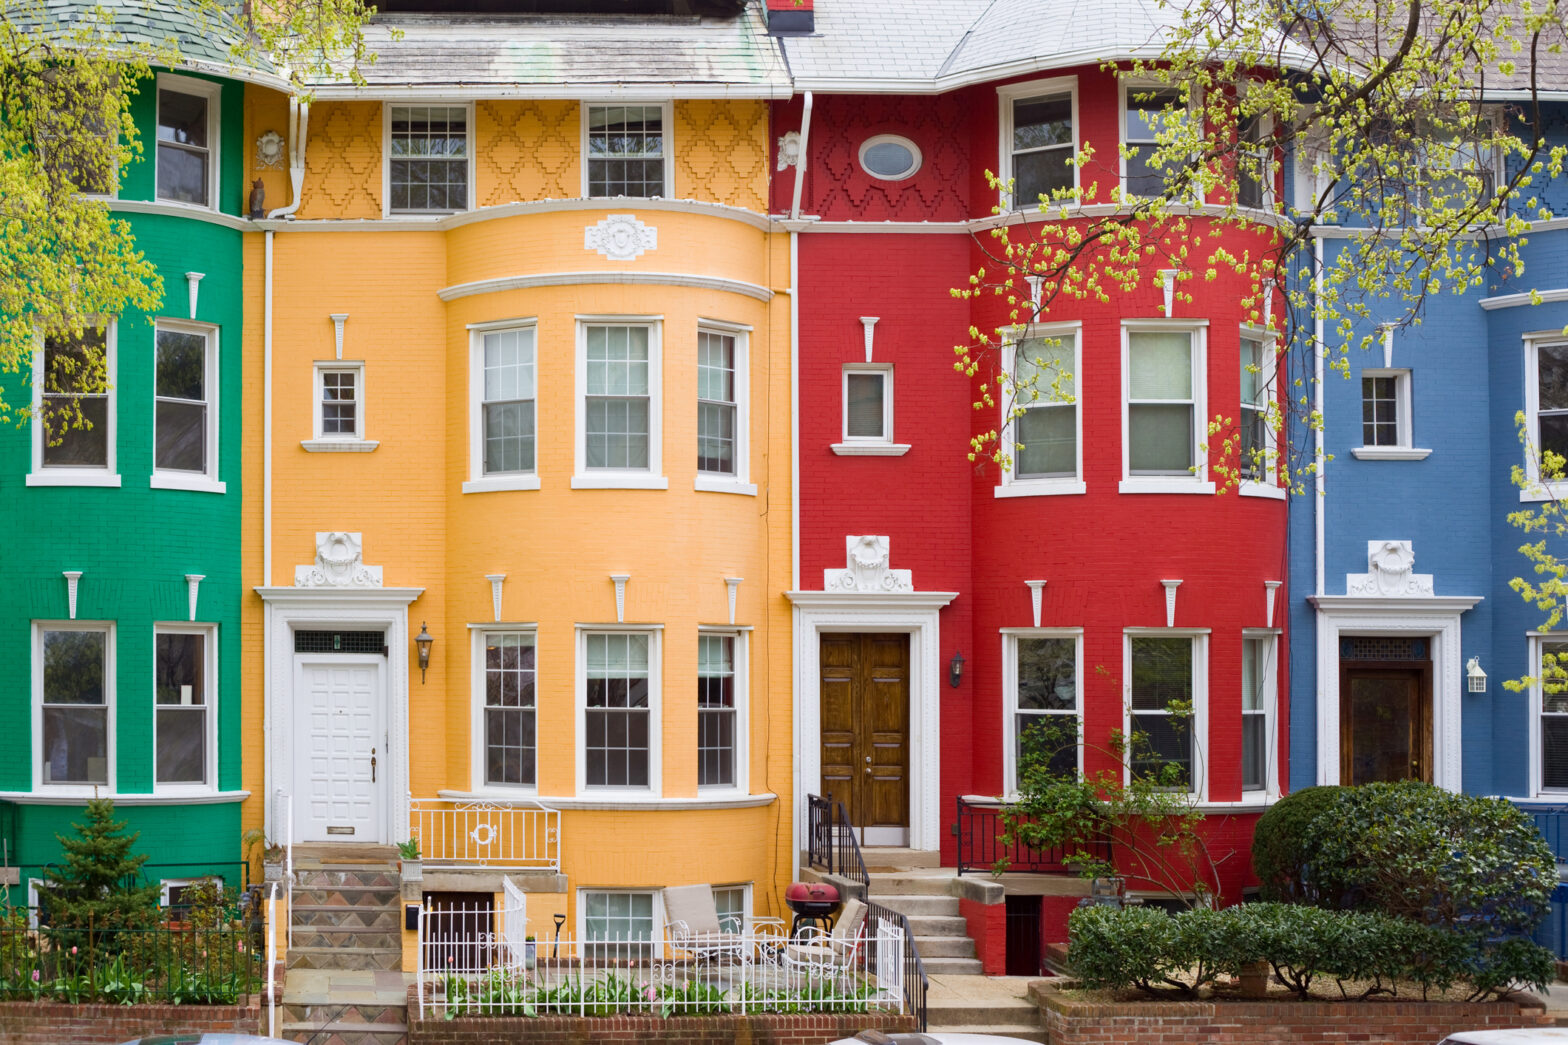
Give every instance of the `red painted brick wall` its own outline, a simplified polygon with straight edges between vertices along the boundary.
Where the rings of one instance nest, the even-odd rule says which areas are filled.
[[[741,1041],[757,1045],[822,1045],[873,1028],[893,1033],[916,1030],[915,1016],[861,1015],[737,1016],[685,1017],[628,1016],[599,1018],[543,1017],[457,1018],[419,1018],[411,1006],[407,1039],[408,1045],[581,1045],[585,1042],[642,1045],[728,1045]]]
[[[113,1045],[144,1036],[180,1033],[224,1032],[256,1035],[262,1018],[259,1004],[241,1006],[155,1005],[123,1006],[108,1004],[73,1005],[49,1002],[4,1002],[0,1004],[0,1040],[10,1045],[56,1045],[66,1042],[76,1045]]]
[[[959,898],[960,913],[966,920],[968,935],[974,940],[977,954],[985,975],[1006,975],[1006,904],[985,904],[966,898]]]

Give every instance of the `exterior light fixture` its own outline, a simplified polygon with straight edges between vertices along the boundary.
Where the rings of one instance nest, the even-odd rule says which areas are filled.
[[[1468,692],[1473,693],[1484,693],[1487,689],[1487,676],[1480,666],[1478,657],[1471,657],[1467,663],[1466,673],[1468,681]]]
[[[421,673],[421,682],[424,683],[426,671],[429,665],[430,654],[434,639],[428,632],[424,621],[422,621],[420,633],[414,638],[418,649],[418,663]]]
[[[958,688],[961,682],[964,660],[962,653],[956,650],[949,664],[949,680],[951,688]]]

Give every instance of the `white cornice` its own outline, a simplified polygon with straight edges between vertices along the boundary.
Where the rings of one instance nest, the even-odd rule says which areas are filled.
[[[1484,597],[1446,596],[1406,596],[1384,597],[1344,596],[1317,595],[1307,597],[1308,602],[1323,611],[1339,613],[1370,612],[1392,615],[1451,614],[1463,613],[1482,601]]]
[[[110,799],[117,806],[151,806],[225,804],[244,801],[250,797],[251,792],[247,790],[196,792],[169,794],[145,793],[105,793],[100,790],[96,797]],[[95,795],[78,793],[52,794],[46,791],[0,791],[0,800],[22,805],[82,806]]]
[[[204,208],[158,201],[116,199],[106,199],[107,207],[113,212],[157,215],[206,222],[241,231],[255,231],[263,226],[247,219]]]
[[[752,283],[715,277],[681,273],[660,272],[591,270],[582,271],[542,273],[493,278],[450,286],[437,291],[443,302],[474,295],[512,290],[554,286],[572,286],[602,284],[636,284],[691,287],[740,294],[766,302],[775,295],[771,289]]]
[[[407,605],[418,598],[426,590],[421,587],[369,587],[359,588],[326,586],[316,587],[276,586],[258,586],[253,589],[267,604],[324,605],[350,603],[374,605],[381,604],[397,606]]]
[[[422,83],[407,84],[368,84],[360,86],[349,83],[323,84],[311,88],[317,100],[356,100],[360,101],[417,99],[428,100],[433,98],[454,102],[521,99],[580,100],[587,98],[597,102],[668,102],[672,100],[788,100],[796,91],[789,84],[779,82],[749,85],[726,83],[655,83],[640,85],[529,82],[462,85]]]
[[[958,597],[959,592],[919,591],[902,593],[801,591],[785,591],[785,596],[797,607],[816,609],[834,609],[867,610],[883,607],[894,607],[907,610],[920,609],[941,609]]]
[[[1557,288],[1533,293],[1522,293],[1496,296],[1480,299],[1479,303],[1482,308],[1489,311],[1493,310],[1557,302],[1568,301],[1568,288]]]
[[[247,229],[281,231],[444,231],[470,224],[529,214],[580,211],[651,211],[695,214],[739,222],[766,232],[778,230],[779,226],[766,215],[731,205],[694,200],[631,197],[550,199],[510,203],[437,216],[345,219],[274,219],[243,223]]]

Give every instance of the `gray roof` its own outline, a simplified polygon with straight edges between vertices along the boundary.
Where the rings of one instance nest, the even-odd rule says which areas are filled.
[[[732,19],[676,16],[465,15],[389,14],[376,17],[366,29],[367,47],[378,55],[375,62],[360,69],[366,85],[357,89],[341,82],[321,85],[320,95],[369,94],[470,91],[487,96],[578,97],[595,95],[786,97],[792,92],[788,72],[774,38],[769,36],[760,0],[750,0],[743,14]],[[392,40],[393,28],[401,31],[402,39]]]
[[[65,30],[85,24],[96,6],[115,14],[114,32],[126,41],[162,50],[172,42],[178,49],[181,66],[216,74],[279,83],[271,65],[253,52],[236,63],[233,49],[245,39],[244,31],[236,21],[206,13],[198,14],[193,5],[179,0],[39,0],[45,28]],[[28,8],[10,11],[7,16],[27,18]]]

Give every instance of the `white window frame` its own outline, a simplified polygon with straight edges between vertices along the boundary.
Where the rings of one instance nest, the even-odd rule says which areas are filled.
[[[1127,188],[1127,157],[1121,153],[1121,146],[1136,144],[1127,139],[1128,94],[1155,91],[1175,91],[1179,94],[1180,88],[1174,85],[1136,77],[1123,77],[1118,79],[1118,156],[1119,184],[1123,200],[1141,198],[1129,194]],[[1188,97],[1188,118],[1202,118],[1204,113],[1200,91],[1195,86]],[[1201,186],[1194,184],[1193,204],[1200,204],[1204,202]]]
[[[31,419],[30,430],[32,467],[25,480],[27,486],[76,486],[121,487],[121,477],[117,470],[117,412],[118,398],[116,386],[117,346],[117,320],[108,320],[104,327],[106,400],[106,465],[101,467],[59,466],[45,467],[43,461],[43,412],[45,333],[38,331],[33,361]]]
[[[998,170],[1003,186],[1011,184],[1015,176],[1013,161],[1014,105],[1017,101],[1065,94],[1070,96],[1072,127],[1072,142],[1068,158],[1077,158],[1081,146],[1078,77],[1066,76],[1006,85],[997,88],[999,123],[999,137]],[[1004,212],[1013,210],[1017,205],[1005,188],[999,189],[999,203]],[[1071,164],[1074,198],[1081,199],[1080,171],[1076,164]],[[1025,206],[1037,205],[1036,201],[1026,201]]]
[[[451,215],[471,211],[476,208],[476,189],[475,182],[476,160],[475,103],[432,98],[428,99],[406,99],[390,100],[382,102],[382,218],[438,220]],[[423,107],[461,108],[466,110],[465,130],[467,161],[467,191],[465,205],[460,209],[437,210],[393,210],[391,203],[391,167],[392,163],[391,136],[392,113],[394,108],[418,108]]]
[[[1208,479],[1208,420],[1207,320],[1156,320],[1128,319],[1121,323],[1121,440],[1122,476],[1118,489],[1121,494],[1214,494],[1216,485]],[[1190,475],[1133,475],[1130,471],[1130,334],[1135,332],[1172,332],[1187,333],[1192,337],[1193,459],[1196,466]]]
[[[903,135],[887,133],[873,135],[862,141],[857,150],[857,162],[863,173],[877,181],[894,182],[903,181],[913,177],[922,169],[924,157],[921,149],[914,141]],[[895,144],[907,150],[912,156],[912,165],[900,174],[890,176],[877,173],[868,166],[865,158],[868,151],[881,144]]]
[[[577,624],[574,643],[576,662],[573,700],[576,711],[576,795],[593,795],[658,796],[662,794],[662,654],[663,624]],[[649,783],[642,787],[589,786],[587,782],[586,741],[587,639],[590,634],[646,634],[649,638]]]
[[[468,383],[469,469],[468,479],[462,484],[462,493],[540,489],[539,464],[541,447],[539,438],[542,382],[537,319],[531,317],[514,318],[469,324],[469,379]],[[521,329],[532,329],[534,337],[535,458],[533,471],[527,472],[485,474],[484,469],[484,334]],[[579,334],[579,370],[585,369],[585,338]]]
[[[1077,753],[1077,766],[1079,773],[1083,773],[1084,707],[1084,629],[1080,627],[1056,628],[1049,627],[1035,628],[1001,628],[1003,679],[1003,768],[1004,794],[1010,798],[1018,795],[1016,746],[1018,738],[1016,724],[1018,710],[1018,644],[1020,639],[1073,639],[1075,646],[1076,715],[1078,720],[1080,742]]]
[[[1241,477],[1238,490],[1239,495],[1271,498],[1283,500],[1287,498],[1289,492],[1279,482],[1278,433],[1270,420],[1269,407],[1277,406],[1279,393],[1276,383],[1278,376],[1278,349],[1276,332],[1244,323],[1240,328],[1238,340],[1238,356],[1242,339],[1262,342],[1262,363],[1259,373],[1255,377],[1256,386],[1262,391],[1265,479]],[[1239,462],[1244,468],[1248,462],[1243,457]],[[1242,415],[1238,403],[1238,418]]]
[[[757,496],[757,486],[751,482],[750,463],[750,346],[751,326],[710,319],[699,319],[698,332],[733,337],[734,394],[736,411],[734,456],[735,472],[730,476],[698,471],[694,481],[694,490]]]
[[[1488,156],[1480,157],[1477,172],[1491,173],[1494,196],[1507,182],[1505,159],[1500,150],[1493,147]],[[1490,133],[1495,136],[1500,132],[1505,118],[1501,108],[1490,105],[1482,107],[1480,121],[1490,125]],[[1423,170],[1431,170],[1423,161],[1426,157],[1420,154],[1419,144],[1432,134],[1432,129],[1428,121],[1423,118],[1417,122],[1417,153],[1414,163]],[[1453,173],[1460,173],[1462,168],[1450,168]],[[1505,204],[1504,213],[1508,210]]]
[[[30,696],[32,727],[33,787],[34,793],[91,798],[102,792],[117,793],[117,735],[117,631],[116,622],[103,620],[33,620],[31,631],[31,675]],[[44,781],[43,710],[43,636],[46,631],[106,632],[105,661],[106,756],[105,782],[101,784],[53,783]]]
[[[379,447],[379,441],[365,439],[367,397],[365,360],[319,360],[313,362],[312,438],[301,443],[304,449],[310,452],[369,452]],[[355,429],[353,433],[325,433],[323,419],[324,393],[324,374],[335,372],[352,372],[355,380]]]
[[[582,158],[580,188],[583,199],[643,199],[654,198],[675,199],[674,180],[675,168],[674,161],[675,147],[673,101],[628,101],[624,100],[587,98],[580,101],[580,131],[579,154]],[[663,192],[657,196],[595,197],[590,194],[589,152],[590,112],[595,108],[625,106],[662,109],[661,130],[663,153]]]
[[[204,752],[205,780],[201,783],[158,783],[157,778],[157,721],[159,706],[156,701],[156,655],[154,661],[151,683],[153,716],[153,737],[152,750],[154,793],[161,795],[194,795],[215,793],[218,789],[218,747],[217,726],[219,713],[218,670],[218,628],[216,624],[181,622],[155,622],[153,628],[154,651],[159,634],[201,635],[204,639],[203,683],[206,695]]]
[[[1133,728],[1132,689],[1132,639],[1137,638],[1186,638],[1193,643],[1192,664],[1193,668],[1192,691],[1193,714],[1190,721],[1193,746],[1191,789],[1186,793],[1192,795],[1195,801],[1204,802],[1209,799],[1209,637],[1212,629],[1195,628],[1128,627],[1123,631],[1123,736],[1131,735]],[[1124,785],[1130,785],[1132,775],[1131,758],[1127,758],[1124,770]],[[1153,714],[1158,712],[1141,711],[1137,714]]]
[[[120,164],[118,152],[120,125],[113,121],[110,126],[104,129],[104,140],[108,148],[113,151],[108,168],[111,185],[110,191],[103,193],[83,192],[78,189],[78,195],[86,199],[95,200],[117,200],[119,196]],[[52,136],[42,132],[36,141],[47,170],[47,152]],[[154,127],[155,137],[157,128],[155,123]]]
[[[1568,788],[1546,788],[1543,783],[1544,761],[1542,755],[1543,733],[1541,720],[1544,713],[1544,697],[1542,677],[1542,660],[1545,644],[1568,644],[1568,632],[1528,632],[1529,675],[1534,681],[1529,688],[1529,792],[1531,796],[1558,799],[1568,793]]]
[[[480,626],[471,625],[471,655],[470,790],[476,794],[487,794],[500,797],[531,797],[537,795],[541,759],[539,755],[540,688],[538,627],[536,623],[505,624],[491,623]],[[486,681],[485,646],[489,634],[525,634],[533,639],[535,662],[535,731],[536,747],[535,782],[533,786],[517,784],[491,783],[487,781],[487,757],[485,737]]]
[[[587,902],[589,894],[626,894],[647,895],[652,897],[651,914],[652,921],[649,945],[656,953],[664,944],[666,919],[662,888],[626,888],[578,887],[575,896],[577,940],[580,948],[591,946],[587,934]]]
[[[728,637],[733,640],[734,736],[734,782],[729,785],[698,785],[699,793],[705,796],[749,793],[749,738],[750,664],[749,645],[750,629],[739,627],[698,627],[698,634]]]
[[[207,211],[220,211],[219,203],[221,182],[221,84],[172,73],[157,73],[155,91],[154,147],[153,152],[154,200],[160,205]],[[165,199],[161,196],[157,182],[157,132],[161,119],[157,94],[163,90],[190,95],[203,97],[207,100],[208,172],[207,203],[203,205]]]
[[[1007,461],[1001,469],[1000,483],[994,488],[994,497],[1005,497],[1078,494],[1086,493],[1083,459],[1083,432],[1082,385],[1083,338],[1081,321],[1030,325],[1016,340],[1009,341],[1002,352],[1002,365],[1009,379],[1009,389],[1016,369],[1015,353],[1017,344],[1031,339],[1056,338],[1071,334],[1074,340],[1072,372],[1075,395],[1071,404],[1075,417],[1076,441],[1076,468],[1074,476],[1017,478],[1015,473],[1016,455],[1015,419],[1009,417],[1010,409],[1004,406],[1002,413],[1002,444],[1008,451]]]
[[[38,913],[41,906],[41,898],[43,893],[56,887],[58,883],[52,880],[40,877],[33,877],[28,880],[28,928],[35,930],[39,928]]]
[[[1243,789],[1242,794],[1248,796],[1265,795],[1272,800],[1280,794],[1279,776],[1278,713],[1279,699],[1278,662],[1281,630],[1270,628],[1243,628],[1242,633],[1243,644],[1254,641],[1265,643],[1265,662],[1259,666],[1259,680],[1262,688],[1265,747],[1265,786],[1261,789]],[[1245,644],[1241,655],[1245,657]]]
[[[1268,213],[1272,214],[1279,198],[1277,186],[1280,172],[1280,163],[1276,148],[1259,148],[1259,152],[1266,153],[1260,166],[1261,192],[1260,208],[1251,208],[1242,205],[1240,199],[1241,186],[1239,176],[1236,180],[1236,197],[1234,202],[1238,210]],[[1274,135],[1275,121],[1273,113],[1261,113],[1257,115],[1260,134],[1266,139]],[[1238,112],[1236,123],[1237,147],[1241,149],[1242,122]],[[1241,86],[1244,92],[1251,84],[1249,80]]]
[[[1541,451],[1539,416],[1539,351],[1546,347],[1568,348],[1568,341],[1559,330],[1526,334],[1523,339],[1524,385],[1525,410],[1530,446],[1524,449],[1524,467],[1529,486],[1520,491],[1519,498],[1523,503],[1568,497],[1568,479],[1548,484],[1541,479],[1538,455]]]
[[[572,489],[668,489],[668,479],[663,473],[662,442],[662,376],[663,364],[662,337],[664,316],[660,315],[580,315],[575,316],[576,344],[574,406],[575,412],[575,466],[570,485]],[[643,326],[649,329],[649,465],[647,469],[587,469],[586,462],[587,333],[590,326]]]
[[[711,888],[714,894],[721,891],[742,890],[742,920],[741,933],[751,933],[754,927],[753,900],[753,882],[713,884]],[[719,915],[722,924],[723,914]],[[715,895],[715,903],[717,907],[717,900]]]
[[[154,403],[152,472],[149,482],[150,488],[180,490],[221,494],[226,492],[226,483],[219,479],[219,449],[221,386],[219,327],[212,325],[159,317],[155,322],[152,367],[152,386]],[[205,374],[207,418],[205,438],[206,470],[201,473],[158,469],[156,462],[156,400],[157,332],[165,329],[176,332],[203,335],[206,340]]]
[[[843,456],[901,456],[910,450],[910,444],[894,442],[894,366],[888,363],[855,363],[843,365],[841,375],[841,441],[830,446],[834,453]],[[848,432],[849,405],[848,380],[850,375],[878,374],[883,379],[883,433],[882,437],[851,436]]]
[[[1360,430],[1363,442],[1350,451],[1356,458],[1375,460],[1420,460],[1430,455],[1432,450],[1414,447],[1412,428],[1413,423],[1412,371],[1406,368],[1362,368],[1360,378],[1393,378],[1395,382],[1395,400],[1397,435],[1397,444],[1390,446],[1373,446],[1364,444],[1365,429],[1362,421]],[[1364,404],[1365,391],[1358,385],[1357,406]]]

